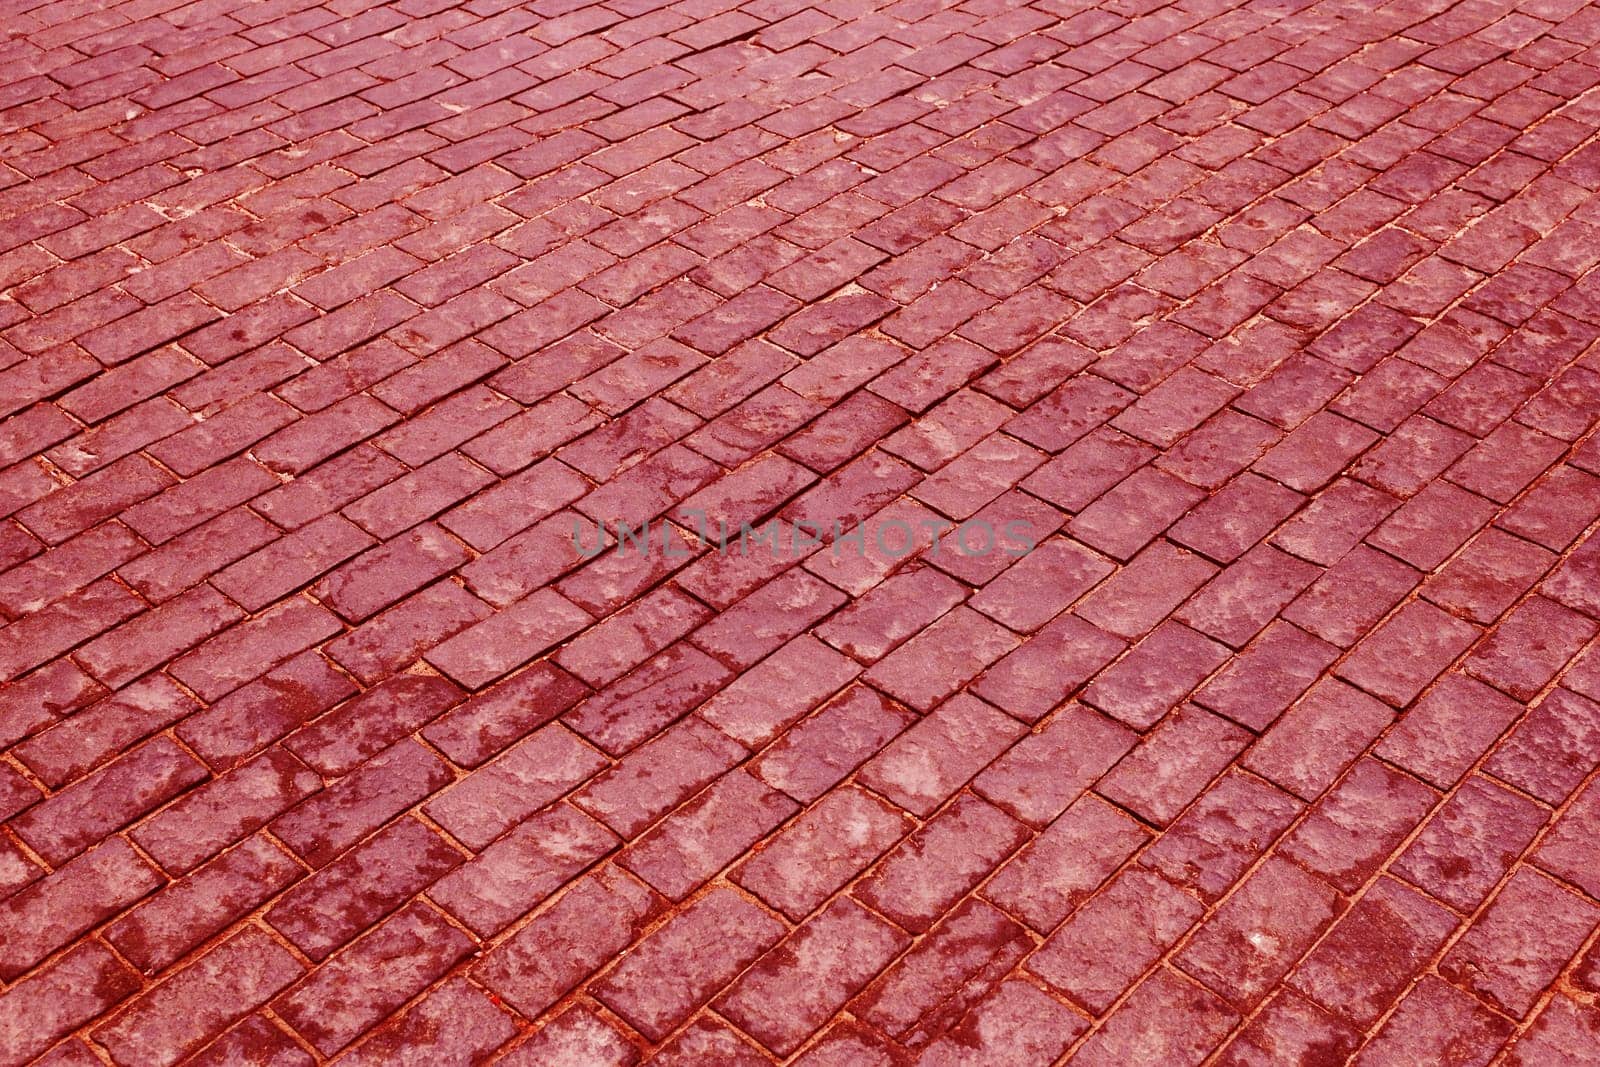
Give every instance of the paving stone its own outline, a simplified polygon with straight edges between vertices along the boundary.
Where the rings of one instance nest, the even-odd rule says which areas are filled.
[[[1542,990],[1547,987],[1600,921],[1600,911],[1590,902],[1563,889],[1553,881],[1533,871],[1519,870],[1503,885],[1492,902],[1440,962],[1440,973],[1515,1017],[1526,1018]]]
[[[1431,817],[1409,847],[1393,865],[1393,870],[1439,899],[1464,910],[1478,906],[1549,819],[1539,806],[1481,777],[1474,776]]]
[[[1463,1064],[1485,1064],[1511,1032],[1511,1024],[1481,1005],[1469,995],[1432,976],[1424,976],[1406,997],[1354,1062],[1362,1064],[1374,1064],[1450,1057]]]
[[[1245,1009],[1257,1004],[1343,909],[1343,903],[1333,888],[1287,863],[1270,859],[1250,875],[1201,925],[1174,959],[1175,964],[1196,977],[1228,1001]]]
[[[936,918],[968,892],[1029,836],[1025,827],[995,807],[975,797],[962,796],[885,857],[853,892],[858,899],[905,927],[919,932],[927,930]]]
[[[783,924],[731,890],[721,889],[701,898],[642,942],[628,958],[599,981],[596,997],[653,1039],[659,1040],[782,936]]]
[[[968,1007],[980,1000],[1021,959],[1031,944],[1022,928],[995,909],[978,900],[969,900],[943,919],[924,938],[855,999],[852,1011],[890,1036],[907,1043],[920,1044],[955,1024]]]
[[[613,868],[604,867],[574,884],[560,899],[490,953],[474,969],[474,975],[493,992],[523,1013],[537,1016],[633,942],[658,913],[657,897],[630,876]]]
[[[21,6],[0,52],[6,135],[0,210],[0,1062],[260,1064],[988,1064],[1587,1063],[1595,1044],[1593,935],[1600,742],[1600,519],[1597,22],[1582,3],[1341,7],[1119,4],[608,6],[533,0],[200,8],[117,3]]]
[[[847,898],[842,898],[802,926],[754,964],[716,1003],[717,1010],[781,1056],[791,1053],[910,943],[910,937]]]

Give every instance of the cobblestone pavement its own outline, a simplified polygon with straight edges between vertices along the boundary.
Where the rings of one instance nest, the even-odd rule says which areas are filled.
[[[1591,1065],[1600,1063],[1600,270],[1600,5],[1579,0],[676,0],[4,0],[0,123],[0,1064],[748,1065]]]

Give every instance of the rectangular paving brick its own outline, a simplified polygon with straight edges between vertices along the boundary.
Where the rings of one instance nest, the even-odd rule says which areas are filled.
[[[526,913],[615,846],[618,839],[601,825],[570,807],[558,805],[519,825],[517,829],[429,888],[429,897],[480,935],[490,936]]]
[[[744,771],[737,770],[725,776],[630,845],[617,861],[646,883],[673,901],[681,901],[800,809],[797,803]]]
[[[352,774],[271,822],[270,830],[313,866],[322,866],[405,809],[445,784],[450,774],[443,762],[415,741],[404,740],[383,751]]]
[[[489,954],[472,971],[486,987],[520,1010],[536,1016],[613,958],[622,948],[632,943],[658,911],[658,898],[630,876],[612,867],[603,867],[576,883],[556,902]]]
[[[574,794],[574,802],[628,839],[744,759],[744,750],[738,743],[696,717],[689,717],[633,752]]]
[[[0,928],[6,931],[4,954],[0,954],[0,972],[9,981],[21,975],[52,952],[70,943],[79,935],[158,888],[161,883],[160,875],[122,839],[111,839],[0,903]]]
[[[898,737],[859,771],[858,781],[913,814],[927,817],[977,772],[1022,736],[1026,729],[1017,721],[976,699],[963,695],[949,700]]]
[[[791,1053],[909,944],[910,937],[845,897],[804,925],[759,960],[715,1003],[719,1011],[782,1056]]]
[[[1343,910],[1343,903],[1331,887],[1289,864],[1269,860],[1250,875],[1232,895],[1205,921],[1174,959],[1176,964],[1232,1003],[1246,1008],[1256,1003],[1276,984],[1330,922]],[[1274,937],[1265,944],[1251,934],[1266,926],[1274,930]]]
[[[209,776],[204,766],[166,737],[159,737],[111,763],[11,820],[12,829],[33,849],[55,865],[60,864]]]
[[[303,974],[303,966],[258,927],[247,927],[238,934],[216,946],[184,970],[139,998],[120,1016],[95,1031],[95,1038],[122,1062],[174,1063],[185,1053],[193,1051]]]
[[[0,1061],[158,1063],[845,1065],[959,1064],[1578,1063],[1589,1053],[1600,723],[1600,518],[1597,22],[1584,4],[1323,6],[1077,4],[707,7],[411,0],[374,6],[22,5],[0,50],[7,178],[0,179],[0,1018]]]
[[[706,703],[699,714],[729,736],[750,747],[760,746],[856,677],[860,667],[810,636],[802,636],[780,648]]]
[[[998,861],[1030,837],[1027,828],[995,807],[975,797],[962,796],[886,856],[852,892],[856,898],[907,928],[921,933],[997,866]]]
[[[12,986],[0,999],[0,1053],[9,1062],[51,1062],[51,1058],[37,1059],[55,1040],[108,1011],[140,988],[137,974],[105,947],[89,942],[64,953],[51,966]],[[72,1064],[71,1052],[63,1051],[55,1062]],[[92,1054],[84,1050],[79,1062],[92,1062]]]
[[[265,921],[309,957],[319,960],[353,938],[404,901],[459,865],[464,857],[435,832],[408,817],[397,821],[336,861],[295,885],[265,913]]]
[[[917,944],[853,1000],[852,1011],[893,1038],[920,1044],[957,1022],[960,1016],[1021,959],[1031,945],[1022,927],[980,900],[969,900],[950,913]]]
[[[135,828],[131,837],[169,871],[182,874],[320,790],[323,780],[287,751],[274,748],[207,784]]]
[[[156,974],[302,876],[305,870],[276,845],[258,834],[167,888],[106,929],[106,939],[145,974]]]
[[[327,962],[316,974],[273,1001],[274,1012],[320,1051],[332,1054],[379,1021],[473,950],[473,940],[426,905],[416,904],[394,916]]]
[[[478,773],[449,789],[424,806],[423,812],[468,846],[479,850],[505,830],[579,784],[607,765],[606,759],[559,724],[551,724],[537,731],[482,768]],[[437,776],[428,781],[429,792],[445,783]]]

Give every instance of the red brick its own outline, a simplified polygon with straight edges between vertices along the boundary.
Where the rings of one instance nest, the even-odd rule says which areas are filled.
[[[1541,994],[1600,922],[1600,909],[1536,872],[1521,870],[1514,873],[1487,908],[1439,963],[1440,973],[1517,1018],[1526,1018]]]
[[[1493,623],[1552,566],[1555,557],[1544,550],[1491,527],[1473,538],[1460,553],[1424,583],[1423,595],[1432,602],[1481,624]]]
[[[1198,920],[1204,909],[1198,901],[1139,867],[1126,870],[1073,914],[1027,961],[1027,969],[1097,1014],[1103,1012],[1130,984]]]
[[[1433,571],[1487,523],[1496,508],[1491,502],[1444,483],[1435,482],[1411,499],[1383,523],[1369,538],[1369,543],[1424,571]]]
[[[591,620],[588,614],[551,590],[541,590],[447,640],[428,652],[428,661],[461,684],[473,688],[502,676],[583,627]]]
[[[1595,503],[1600,485],[1593,477],[1573,467],[1563,466],[1537,482],[1534,487],[1497,520],[1497,525],[1555,551],[1564,550],[1600,513],[1600,504]]]
[[[132,835],[137,844],[171,872],[185,873],[322,788],[320,778],[286,752],[275,748],[197,790],[135,829]]]
[[[1009,913],[1024,919],[1034,930],[1044,934],[1053,930],[1095,892],[1132,853],[1148,842],[1149,834],[1138,823],[1096,797],[1086,796],[1069,807],[1055,822],[1013,858],[985,887],[981,894]]]
[[[124,685],[199,644],[207,638],[242,618],[244,612],[209,586],[199,586],[93,640],[78,650],[77,657],[98,680],[111,687]]]
[[[49,545],[61,544],[80,532],[162,491],[174,483],[172,476],[139,453],[123,458],[66,487],[50,491],[54,484],[45,479],[46,489],[28,495],[21,503],[39,500],[17,512],[19,521]],[[8,493],[0,493],[0,507],[8,513],[15,509],[5,503]],[[12,470],[40,473],[33,467],[19,467]]]
[[[1523,705],[1473,680],[1452,671],[1415,704],[1375,749],[1377,754],[1442,789],[1454,785],[1524,711]]]
[[[1084,701],[1129,725],[1141,729],[1150,726],[1228,658],[1224,648],[1178,623],[1167,622],[1137,644],[1129,654],[1101,675],[1083,693]]]
[[[1077,607],[1076,613],[1103,628],[1124,638],[1133,639],[1147,634],[1180,603],[1217,573],[1215,565],[1164,540],[1158,540],[1145,548],[1125,566],[1086,597]],[[1198,600],[1203,606],[1222,597],[1215,592]],[[1203,621],[1208,617],[1196,612]],[[1256,611],[1266,612],[1264,605]]]
[[[1273,987],[1344,907],[1333,889],[1287,863],[1270,861],[1255,871],[1207,920],[1174,959],[1178,966],[1201,979],[1231,1002],[1244,1008],[1252,1007]],[[1256,931],[1272,929],[1271,938],[1261,938]]]
[[[801,919],[873,861],[912,827],[908,817],[862,791],[849,786],[830,795],[772,838],[761,852],[733,871],[733,880],[794,920]]]
[[[639,1060],[639,1050],[616,1026],[585,1007],[579,1006],[568,1009],[545,1026],[535,1035],[503,1060],[509,1067],[533,1067],[538,1064],[578,1065],[591,1063],[595,1067],[630,1067]]]
[[[11,1059],[297,1063],[612,1062],[874,1064],[1406,1062],[1583,1059],[1594,968],[1498,919],[1495,891],[1546,877],[1593,896],[1595,623],[1600,617],[1594,424],[1593,151],[1585,147],[1587,11],[1445,15],[1324,45],[1282,12],[1009,10],[582,10],[563,0],[534,12],[419,0],[376,11],[269,10],[227,20],[29,11],[10,49],[8,242],[0,242],[0,478],[0,814],[0,908],[35,899],[64,914],[21,983],[44,979],[103,932],[163,982],[66,1002]],[[802,924],[868,907],[917,927],[907,953],[837,985],[790,962],[719,1003],[737,968],[636,1030],[584,987],[718,897]],[[1088,1005],[1013,970],[1038,939],[1106,911],[1133,875],[1211,918],[1162,952],[1110,943],[1083,966],[1119,993]],[[158,1025],[101,1046],[131,996],[143,1011],[261,913],[322,973],[274,1007],[208,979],[203,1012],[157,1006]],[[1272,874],[1355,900],[1436,901],[1485,935],[1462,942],[1342,923],[1314,950],[1318,915],[1260,887]],[[73,855],[121,835],[176,884],[130,915],[74,910]],[[423,915],[446,943],[490,946],[472,981],[387,939]],[[587,553],[576,530],[620,518],[657,525],[647,550]],[[731,552],[690,512],[775,533]],[[1332,978],[1295,979],[1290,957],[1311,949]]]
[[[632,752],[611,769],[600,774],[575,794],[575,803],[628,839],[743,759],[743,747],[697,717],[689,717]]]
[[[957,607],[869,670],[864,678],[918,710],[926,711],[977,675],[986,667],[1017,646],[1018,641],[1010,632],[965,607]]]
[[[299,528],[319,517],[334,511],[404,473],[404,467],[383,453],[363,444],[299,475],[292,481],[261,496],[253,506],[282,528],[291,530]]]
[[[522,824],[515,830],[483,851],[481,855],[430,887],[428,896],[482,936],[489,937],[544,900],[595,860],[612,849],[618,838],[596,822],[569,807],[556,806]]]
[[[418,591],[350,632],[328,643],[324,650],[327,656],[359,680],[371,683],[409,664],[430,647],[492,614],[492,609],[458,586],[446,581]]]
[[[1513,1047],[1507,1062],[1518,1067],[1527,1067],[1540,1061],[1582,1063],[1589,1056],[1597,1038],[1593,1014],[1584,1012],[1578,1001],[1559,994],[1548,1002],[1531,1027]]]
[[[852,686],[809,718],[797,724],[752,763],[757,776],[804,803],[814,800],[847,776],[914,721],[916,716],[866,687]]]
[[[1591,893],[1597,881],[1593,873],[1593,829],[1596,824],[1596,801],[1600,796],[1590,783],[1557,821],[1556,825],[1535,854],[1536,861],[1544,868]]]
[[[1431,896],[1467,912],[1477,907],[1546,823],[1548,816],[1538,805],[1476,774],[1437,810],[1391,867],[1392,871],[1428,892]]]
[[[423,520],[437,514],[480,491],[493,482],[492,477],[476,465],[454,453],[447,454],[371,492],[345,509],[345,514],[365,530],[378,538],[387,539]]]
[[[1332,929],[1321,945],[1302,962],[1288,981],[1315,1001],[1363,1027],[1370,1026],[1390,1006],[1453,931],[1459,920],[1429,899],[1393,880],[1383,879],[1375,883]]]
[[[1304,699],[1281,717],[1244,758],[1243,765],[1305,800],[1312,800],[1322,793],[1391,721],[1394,713],[1382,704],[1338,680],[1325,679],[1313,687]]]
[[[11,820],[9,826],[34,850],[57,866],[209,776],[205,766],[167,738],[162,736],[117,759]]]
[[[1260,638],[1220,671],[1195,694],[1196,703],[1216,711],[1257,732],[1264,730],[1312,685],[1317,678],[1338,656],[1338,649],[1287,624],[1278,622],[1269,627]]]
[[[972,687],[973,692],[1026,722],[1037,722],[1126,647],[1123,641],[1100,631],[1071,613],[1063,613],[989,668]]]
[[[344,400],[278,431],[252,450],[252,454],[271,470],[284,473],[300,474],[393,423],[399,416],[382,404],[362,394]]]
[[[516,1027],[507,1013],[490,998],[459,978],[446,981],[345,1055],[346,1062],[354,1067],[376,1067],[383,1064],[413,1064],[480,1061],[516,1034]]]
[[[401,811],[443,785],[450,777],[444,764],[416,743],[404,740],[381,753],[335,785],[271,823],[272,832],[311,864],[321,867]]]
[[[13,1063],[31,1062],[60,1067],[72,1067],[71,1045],[58,1046],[61,1054],[37,1059],[55,1040],[115,1007],[118,1003],[139,990],[138,975],[106,948],[92,942],[71,949],[46,969],[14,985],[0,999],[0,1056]],[[87,1062],[94,1062],[92,1053],[83,1052]]]
[[[1233,724],[1192,705],[1185,704],[1167,716],[1097,784],[1098,793],[1157,826],[1167,824],[1200,793],[1213,778],[1244,749],[1250,739],[1248,733]]]
[[[1350,648],[1414,588],[1420,576],[1417,571],[1384,554],[1361,545],[1329,569],[1282,612],[1283,618],[1341,648]]]
[[[959,1021],[969,1006],[978,1002],[1015,965],[1031,944],[1022,928],[995,909],[978,900],[969,900],[953,911],[853,1001],[853,1013],[893,1037],[913,1045],[925,1043]]]
[[[275,605],[253,618],[237,624],[173,663],[170,673],[203,698],[213,700],[266,673],[274,666],[339,631],[337,619],[328,611],[303,599],[293,598]]]
[[[980,770],[1025,733],[1025,727],[980,701],[963,694],[951,699],[894,740],[858,772],[861,783],[914,814],[927,817]]]
[[[322,1052],[337,1051],[400,1005],[472,950],[472,940],[433,910],[419,903],[397,914],[319,968],[318,972],[274,1001],[274,1012]]]
[[[247,1017],[205,1048],[190,1061],[199,1067],[220,1067],[224,1064],[239,1062],[263,1062],[280,1063],[285,1067],[299,1067],[314,1060],[282,1029],[258,1013]]]
[[[911,941],[907,936],[848,899],[841,899],[759,960],[716,1004],[718,1010],[780,1054],[790,1054]]]
[[[701,898],[645,939],[594,988],[595,996],[652,1040],[660,1040],[782,936],[783,925],[729,889],[721,889]]]
[[[459,840],[479,850],[505,830],[606,767],[606,760],[559,724],[550,724],[535,732],[424,806],[425,813]],[[432,778],[428,792],[443,784]]]
[[[756,747],[769,740],[855,678],[860,668],[813,638],[803,635],[774,652],[705,704],[700,713],[708,722],[748,747]]]
[[[582,478],[561,463],[550,460],[535,465],[495,485],[483,490],[445,514],[440,524],[481,552],[488,550],[581,497],[588,487]]]
[[[224,770],[355,692],[357,688],[313,651],[295,657],[188,718],[178,726],[178,736],[213,767]]]
[[[604,868],[576,882],[559,900],[489,954],[473,969],[474,976],[513,1006],[529,1014],[538,1015],[635,939],[656,911],[653,895],[629,876],[610,868]]]
[[[1164,1063],[1195,1067],[1236,1023],[1239,1018],[1214,996],[1164,968],[1143,982],[1076,1055],[1086,1067],[1110,1067],[1140,1055],[1154,1055]]]
[[[180,720],[198,709],[199,705],[171,681],[158,674],[135,683],[69,717],[12,748],[13,754],[47,786],[59,789],[128,746]]]
[[[1027,828],[998,809],[977,798],[963,795],[892,852],[852,891],[855,897],[909,930],[924,932],[1029,836]]]
[[[800,808],[796,803],[742,771],[735,771],[717,782],[631,845],[617,861],[668,898],[679,902]]]
[[[1479,630],[1423,602],[1412,602],[1404,607],[1357,646],[1335,671],[1339,676],[1380,697],[1396,707],[1406,706],[1479,636]]]
[[[158,973],[292,883],[304,870],[280,848],[261,836],[251,838],[141,904],[106,930],[106,939],[146,974]]]
[[[438,676],[400,675],[371,688],[305,728],[293,733],[283,746],[327,779],[341,777],[387,746],[414,731],[463,699],[460,689]]]
[[[1473,997],[1431,976],[1423,976],[1354,1062],[1365,1067],[1378,1064],[1442,1060],[1450,1057],[1463,1064],[1486,1064],[1511,1033],[1511,1024],[1478,1003]]]
[[[1005,983],[969,1013],[965,1021],[929,1049],[922,1059],[933,1065],[951,1065],[969,1062],[1000,1063],[1046,1061],[1059,1057],[1073,1041],[1088,1028],[1085,1021],[1028,983],[1014,980]]]
[[[1284,992],[1275,996],[1250,1023],[1240,1030],[1224,1048],[1219,1064],[1229,1067],[1264,1067],[1278,1057],[1287,1056],[1295,1060],[1327,1054],[1338,1060],[1346,1059],[1360,1043],[1361,1035],[1355,1028],[1293,993]]]
[[[739,668],[746,668],[822,619],[845,602],[844,594],[802,570],[795,568],[757,590],[693,632],[690,639],[696,646],[714,654],[722,661]]]
[[[1143,467],[1077,515],[1067,526],[1072,535],[1092,547],[1122,561],[1128,560],[1204,497],[1202,491],[1160,471]]]
[[[214,948],[178,974],[135,1001],[121,1016],[95,1030],[95,1037],[117,1061],[171,1064],[199,1047],[293,981],[304,970],[291,954],[257,927],[249,927]]]
[[[1383,492],[1353,480],[1340,479],[1323,491],[1301,512],[1287,521],[1270,539],[1273,545],[1306,560],[1330,567],[1343,557],[1398,506],[1399,502]]]
[[[6,934],[0,956],[0,975],[10,982],[52,953],[74,941],[77,937],[157,889],[161,883],[160,875],[122,839],[111,839],[59,868],[53,873],[0,902],[0,929]]]

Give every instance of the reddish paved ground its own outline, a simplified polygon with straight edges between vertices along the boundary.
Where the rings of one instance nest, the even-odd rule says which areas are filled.
[[[874,1065],[1592,1065],[1600,1062],[1600,437],[1600,7],[1579,0],[1354,2],[806,0],[7,1],[0,71],[0,1064],[213,1064]],[[571,536],[576,521],[657,519],[652,547],[583,558]],[[724,552],[695,540],[693,510],[734,525],[779,517],[779,541]],[[802,521],[859,535],[798,553],[783,531]],[[974,519],[963,553],[923,523]]]

